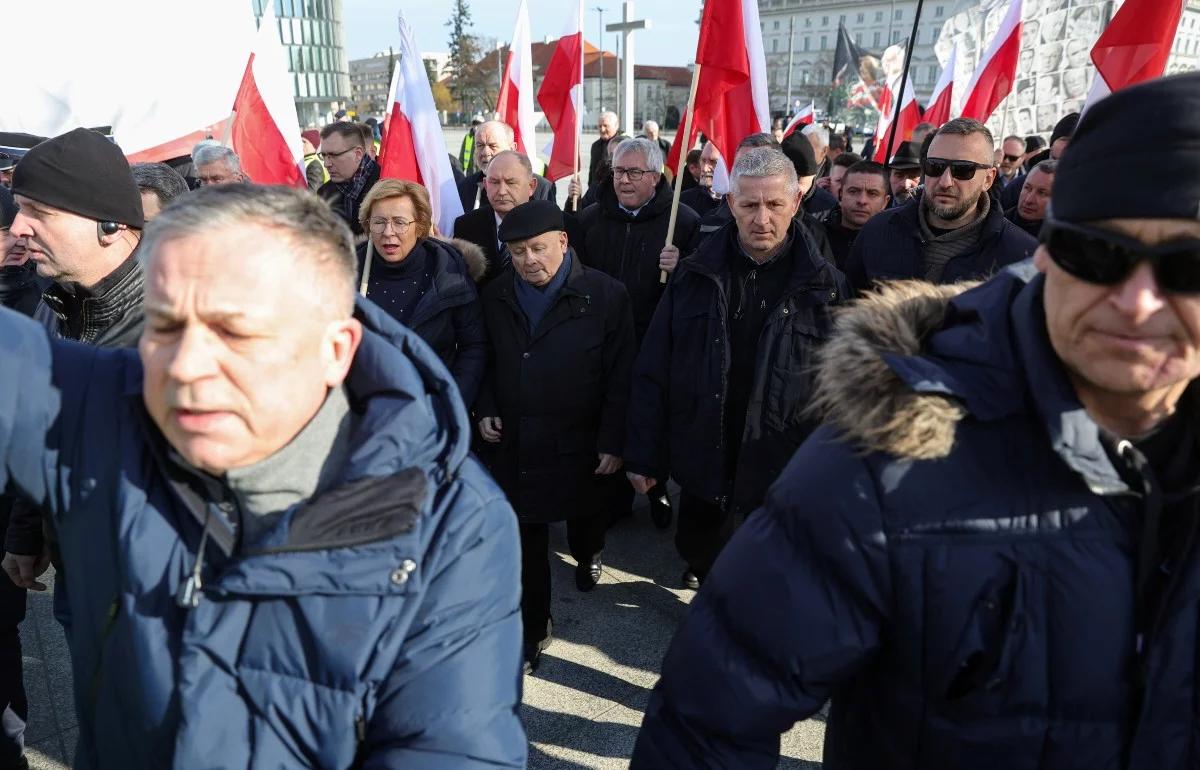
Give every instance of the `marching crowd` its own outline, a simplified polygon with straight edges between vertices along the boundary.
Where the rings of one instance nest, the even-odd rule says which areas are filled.
[[[478,121],[464,146],[457,186],[465,212],[450,234],[437,232],[429,192],[418,183],[380,177],[375,126],[342,120],[303,134],[309,191],[254,185],[229,147],[206,141],[178,164],[128,164],[117,145],[85,128],[39,142],[11,166],[11,189],[0,187],[0,431],[0,516],[8,581],[0,580],[0,769],[22,767],[26,712],[17,627],[48,563],[56,565],[55,614],[68,635],[80,729],[76,768],[246,767],[411,768],[524,767],[520,688],[553,638],[552,591],[592,591],[602,575],[606,531],[645,494],[654,525],[674,532],[684,586],[698,591],[665,659],[632,756],[633,768],[773,768],[782,732],[831,703],[824,750],[830,768],[1194,768],[1199,741],[1200,439],[1194,413],[1200,350],[1200,73],[1130,87],[1059,122],[1051,137],[997,137],[973,119],[922,126],[881,166],[820,125],[748,136],[728,160],[709,142],[687,154],[685,172],[671,181],[657,124],[627,138],[610,112],[600,116],[586,187],[575,179],[563,204],[501,121]],[[575,586],[551,586],[550,525],[565,521]],[[730,169],[727,195],[712,189],[720,162]],[[1129,115],[1144,119],[1141,142],[1129,142]]]

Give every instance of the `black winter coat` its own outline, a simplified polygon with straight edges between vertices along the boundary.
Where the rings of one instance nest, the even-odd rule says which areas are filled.
[[[448,242],[432,238],[423,238],[413,248],[423,250],[427,266],[433,273],[431,286],[417,303],[406,325],[431,347],[451,372],[467,410],[471,409],[478,395],[487,360],[487,339],[478,295],[465,254],[478,263],[484,257],[474,245],[458,241]],[[358,275],[360,281],[368,243],[358,246]],[[383,261],[377,254],[375,260]]]
[[[750,399],[735,470],[726,467],[724,423],[731,355],[728,300],[731,290],[731,262],[738,248],[736,227],[732,224],[704,241],[694,256],[680,262],[640,349],[634,372],[624,457],[626,470],[662,481],[670,475],[690,494],[746,514],[760,503],[765,491],[815,425],[804,413],[811,394],[811,372],[817,349],[832,331],[831,308],[851,297],[843,274],[813,251],[794,221],[792,225],[793,270],[781,301],[774,307],[760,336]]]
[[[596,470],[599,452],[620,457],[624,441],[625,417],[635,345],[629,298],[622,284],[574,259],[565,286],[531,336],[525,315],[517,303],[514,287],[515,275],[511,266],[483,291],[483,308],[491,346],[488,373],[476,410],[479,417],[501,417],[502,441],[483,445],[481,454],[523,523],[549,522],[599,513]]]
[[[867,291],[877,281],[923,278],[923,239],[919,223],[921,196],[897,208],[886,210],[871,218],[862,229],[854,243],[846,263],[846,275],[857,291]],[[1036,240],[1004,218],[1003,210],[993,200],[980,234],[978,248],[947,262],[942,277],[942,283],[985,278],[1006,266],[1031,257],[1037,246]]]
[[[373,186],[380,179],[380,170],[377,162],[372,168],[358,200],[353,202],[352,217],[347,219],[343,211],[343,205],[344,195],[340,185],[345,183],[339,183],[332,181],[325,182],[317,189],[317,195],[327,202],[333,211],[345,220],[355,236],[360,236],[364,234],[359,219],[360,208],[362,201]]]
[[[0,268],[0,304],[28,317],[32,317],[41,299],[43,291],[49,287],[49,281],[39,278],[33,263],[28,262],[19,267],[8,267]]]
[[[1018,265],[972,291],[921,284],[896,285],[848,310],[826,350],[818,379],[827,422],[800,448],[765,501],[729,542],[679,628],[648,706],[631,769],[775,768],[780,734],[833,699],[825,739],[825,767],[845,770],[888,768],[944,770],[1191,770],[1197,764],[1200,561],[1194,553],[1184,561],[1160,622],[1139,649],[1135,573],[1146,507],[1141,480],[1127,483],[1076,395],[1046,333],[1041,277]]]
[[[1036,239],[1040,237],[1040,232],[1043,224],[1043,220],[1034,221],[1028,220],[1021,216],[1018,205],[1005,210],[1005,215],[1006,219],[1031,236]]]
[[[610,184],[602,188],[598,202],[585,209],[578,217],[582,238],[582,248],[576,248],[585,264],[621,281],[628,292],[631,300],[637,339],[642,339],[665,288],[660,281],[659,256],[666,242],[673,191],[664,178],[660,177],[653,198],[642,207],[635,217],[621,209],[615,192]],[[699,216],[688,207],[680,205],[672,242],[685,257],[697,246]]]

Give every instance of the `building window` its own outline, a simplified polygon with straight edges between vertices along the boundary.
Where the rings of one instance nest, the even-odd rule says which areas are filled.
[[[846,16],[843,14],[839,16],[839,24],[844,24],[846,20]]]
[[[860,33],[856,33],[855,36],[855,44],[861,47],[862,43],[862,34]]]
[[[877,48],[880,44],[881,37],[881,33],[879,31],[875,31],[873,35],[873,47]]]
[[[829,22],[829,18],[828,16],[824,16],[823,18],[822,16],[822,26],[828,26]]]
[[[938,65],[932,65],[928,67],[928,71],[927,82],[936,84],[937,79],[940,73]]]
[[[827,36],[823,35],[820,38],[820,50],[824,51],[827,47]]]
[[[810,38],[806,36],[803,40],[803,51],[808,52],[810,49]]]
[[[902,30],[894,30],[892,38],[892,44],[896,44],[902,40],[904,36]]]
[[[864,13],[858,13],[857,16],[857,20],[856,18],[857,23],[863,23],[864,21],[864,17],[865,17]]]
[[[773,24],[773,29],[778,31],[780,27],[780,23],[777,19]]]
[[[877,11],[875,15],[875,23],[879,23],[883,21],[883,11]]]
[[[772,52],[777,54],[778,50],[778,39],[773,37],[772,41]]]
[[[944,10],[943,6],[935,6],[935,10],[934,17],[937,18],[942,18]]]
[[[902,20],[903,14],[903,9],[896,9],[894,15],[894,20]]]
[[[811,27],[812,18],[810,17],[805,17],[805,27]]]

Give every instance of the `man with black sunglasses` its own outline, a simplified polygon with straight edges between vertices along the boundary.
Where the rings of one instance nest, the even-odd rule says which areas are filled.
[[[985,277],[1007,265],[1030,257],[1037,241],[1005,219],[1004,213],[987,193],[998,173],[992,162],[993,138],[986,126],[972,119],[958,118],[940,127],[921,161],[925,177],[924,191],[912,201],[873,218],[863,229],[846,261],[846,274],[855,288],[864,292],[876,281],[917,278],[938,284]]]
[[[1013,134],[1004,139],[1001,151],[1001,159],[999,165],[999,175],[1005,185],[1011,183],[1020,173],[1021,165],[1025,158],[1025,141],[1020,137]]]
[[[1200,419],[1200,151],[1200,73],[1190,73],[1118,91],[1088,108],[1058,169],[1046,229],[1033,263],[1012,268],[974,289],[896,283],[841,314],[818,371],[816,399],[826,423],[801,446],[759,509],[737,530],[685,615],[648,705],[630,768],[774,767],[782,733],[832,700],[824,741],[825,766],[854,770],[885,767],[1176,770],[1196,767],[1200,572]],[[1127,139],[1130,114],[1145,122],[1157,163]]]

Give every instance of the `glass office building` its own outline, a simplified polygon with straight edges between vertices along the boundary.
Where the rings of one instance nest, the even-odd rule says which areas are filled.
[[[345,35],[342,11],[342,0],[251,0],[256,17],[261,17],[264,2],[274,2],[282,41],[288,56],[299,123],[303,127],[320,127],[333,120],[333,113],[345,107],[350,96],[350,82],[345,49]]]

